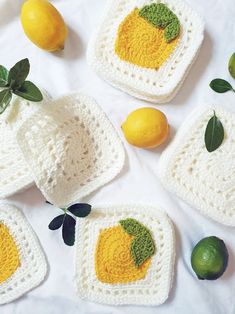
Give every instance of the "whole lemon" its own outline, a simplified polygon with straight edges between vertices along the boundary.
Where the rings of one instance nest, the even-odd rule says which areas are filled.
[[[67,36],[67,28],[64,21],[62,16],[52,4],[46,0],[28,0],[22,5],[21,16],[21,22],[26,35],[33,43],[42,49],[49,51],[53,51],[62,50],[64,47],[64,43]]]
[[[165,115],[159,110],[149,107],[145,107],[136,110],[131,113],[127,118],[125,122],[123,123],[122,128],[127,141],[131,144],[138,147],[145,148],[153,148],[158,146],[164,142],[167,138],[169,133],[169,127],[167,119]]]

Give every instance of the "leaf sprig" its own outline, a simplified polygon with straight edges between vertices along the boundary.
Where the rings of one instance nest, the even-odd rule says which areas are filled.
[[[205,142],[206,148],[208,152],[212,152],[219,148],[222,143],[224,139],[224,128],[221,122],[217,116],[216,115],[215,110],[213,115],[208,122],[205,133]]]
[[[84,203],[78,203],[66,208],[61,208],[61,209],[64,213],[54,218],[50,223],[48,227],[51,230],[57,230],[62,227],[62,237],[65,244],[69,246],[73,246],[75,241],[75,232],[76,220],[74,217],[84,218],[88,216],[90,214],[91,210],[91,205]],[[47,203],[52,205],[52,204],[47,201]]]
[[[41,92],[35,84],[30,81],[27,81],[26,79],[30,71],[30,64],[27,58],[18,62],[8,71],[4,66],[0,65],[0,88],[4,88],[0,93],[0,115],[4,112],[9,105],[11,101],[13,92],[16,95],[33,102],[39,102],[43,100],[43,97]]]

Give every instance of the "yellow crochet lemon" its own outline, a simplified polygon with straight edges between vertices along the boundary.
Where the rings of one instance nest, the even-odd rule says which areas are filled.
[[[136,267],[133,258],[131,254],[131,250],[132,236],[125,232],[121,225],[101,230],[98,240],[96,248],[95,261],[95,265],[96,275],[99,280],[104,283],[115,284],[127,283],[136,281],[145,278],[146,274],[151,263],[151,258],[147,259],[140,267]]]
[[[25,33],[32,42],[39,47],[47,51],[53,51],[62,50],[64,47],[64,43],[67,36],[67,28],[64,21],[62,16],[57,10],[49,1],[45,0],[28,0],[22,5],[21,16],[21,20],[23,28]]]
[[[20,265],[20,262],[18,250],[13,238],[9,232],[8,228],[2,223],[0,223],[0,284],[6,281],[17,269]]]
[[[125,122],[123,123],[122,128],[127,141],[131,144],[138,147],[145,148],[153,148],[158,146],[164,142],[167,138],[169,133],[169,127],[167,119],[165,115],[160,111],[156,109],[149,107],[145,107],[136,110],[131,113],[127,118]]]
[[[172,42],[167,42],[164,36],[164,29],[155,27],[145,19],[139,15],[140,9],[135,9],[128,15],[126,17],[120,25],[119,28],[117,38],[115,44],[115,51],[118,56],[123,60],[134,64],[142,67],[149,68],[157,69],[168,59],[175,49],[177,45],[178,41],[178,37],[171,41]]]

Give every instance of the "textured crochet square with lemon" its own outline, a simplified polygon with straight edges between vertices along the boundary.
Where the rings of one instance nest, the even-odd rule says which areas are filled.
[[[45,258],[37,238],[30,226],[21,212],[13,206],[2,203],[0,206],[0,304],[11,302],[37,286],[41,283],[45,276],[47,271],[47,266]]]
[[[88,62],[91,66],[102,78],[106,80],[114,86],[138,98],[154,102],[165,102],[170,100],[178,90],[186,76],[186,75],[196,56],[203,40],[204,24],[202,20],[187,4],[180,0],[166,0],[162,1],[138,0],[111,0],[108,3],[102,22],[96,31],[89,45],[88,52]]]
[[[171,145],[162,154],[158,167],[159,176],[166,188],[173,192],[204,214],[220,223],[231,226],[235,226],[235,201],[234,197],[235,185],[234,179],[235,159],[234,149],[235,141],[235,115],[219,107],[202,106],[195,110],[186,120],[181,127]],[[224,128],[225,136],[222,145],[215,151],[210,153],[206,150],[204,139],[206,127],[209,120],[214,115],[214,109]]]
[[[79,219],[76,232],[76,282],[79,296],[95,302],[117,305],[126,304],[158,305],[164,303],[168,297],[172,283],[174,270],[175,250],[174,230],[171,221],[165,213],[156,207],[151,206],[129,205],[110,206],[106,205],[93,208],[92,213],[85,219]]]

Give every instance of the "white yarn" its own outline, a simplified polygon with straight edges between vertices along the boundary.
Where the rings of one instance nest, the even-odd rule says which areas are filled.
[[[112,85],[133,96],[147,101],[163,103],[171,100],[179,89],[188,73],[191,66],[196,58],[204,37],[204,23],[199,15],[194,12],[186,3],[181,0],[121,0],[109,0],[107,8],[105,12],[103,20],[97,28],[89,44],[87,56],[88,62],[95,72]],[[165,3],[178,17],[182,26],[182,30],[177,48],[167,61],[161,66],[159,70],[147,69],[138,66],[121,60],[116,54],[114,50],[116,38],[119,26],[125,17],[136,7],[140,8],[153,2],[158,3]]]
[[[36,184],[48,201],[60,207],[64,207],[74,202],[87,195],[111,180],[119,173],[122,168],[124,163],[125,155],[123,147],[119,137],[105,114],[94,100],[84,95],[76,93],[68,95],[54,101],[42,104],[36,107],[31,104],[20,108],[14,107],[17,112],[13,112],[7,119],[16,137],[17,142],[30,169]]]
[[[234,200],[235,182],[234,176],[235,162],[235,152],[234,148],[235,140],[235,115],[219,107],[204,107],[196,109],[186,120],[178,132],[175,138],[168,148],[162,154],[158,167],[160,177],[166,188],[175,193],[204,214],[220,223],[231,226],[235,226],[235,204]],[[213,115],[213,110],[215,110],[217,116],[221,121],[225,130],[225,138],[222,144],[216,151],[209,153],[206,149],[204,142],[204,136],[207,124],[209,120]]]
[[[34,232],[24,216],[16,207],[2,203],[0,206],[0,222],[6,225],[17,246],[20,256],[20,265],[12,276],[10,277],[4,282],[0,284],[0,304],[8,303],[18,298],[41,283],[45,277],[47,272],[47,263],[39,242]]]
[[[136,205],[105,205],[95,206],[89,216],[84,219],[77,219],[76,236],[76,283],[79,297],[95,302],[116,305],[128,304],[151,305],[158,305],[164,303],[168,297],[173,280],[175,255],[175,242],[173,225],[167,215],[157,207],[144,205]],[[115,285],[102,283],[96,278],[95,269],[95,253],[96,245],[100,231],[106,228],[118,225],[119,221],[128,218],[133,218],[144,224],[150,230],[155,242],[156,248],[156,252],[152,259],[151,265],[145,278],[132,283]]]

